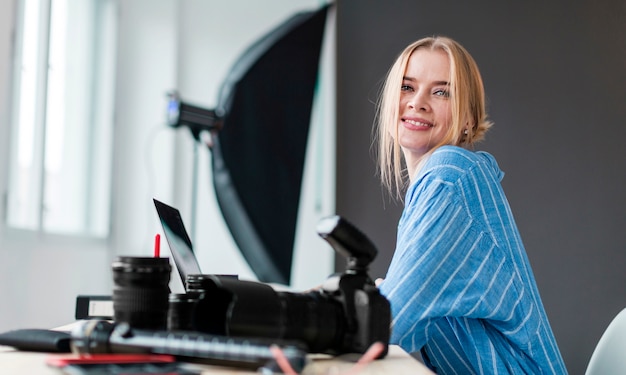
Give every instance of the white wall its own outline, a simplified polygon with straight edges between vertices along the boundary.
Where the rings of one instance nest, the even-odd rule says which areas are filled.
[[[116,101],[115,148],[111,239],[106,242],[66,239],[48,236],[34,238],[4,230],[4,202],[1,207],[0,244],[0,331],[22,327],[48,327],[61,325],[73,320],[75,296],[79,294],[111,294],[110,263],[115,255],[149,255],[152,250],[154,236],[160,229],[152,203],[153,196],[179,207],[186,222],[191,223],[192,138],[185,129],[176,130],[166,127],[165,120],[166,91],[177,88],[185,100],[210,108],[215,105],[218,87],[230,66],[247,45],[297,10],[317,8],[321,2],[312,0],[220,1],[192,0],[136,0],[119,2]],[[334,84],[323,86],[323,101],[317,103],[311,134],[325,134],[322,144],[310,145],[309,154],[316,152],[317,156],[308,158],[292,284],[293,288],[305,288],[320,283],[333,269],[333,251],[313,232],[317,218],[334,213]],[[210,155],[202,148],[199,157],[198,196],[195,246],[203,271],[207,273],[237,273],[243,278],[255,278],[239,254],[223,222],[213,194],[209,167]],[[4,0],[0,6],[0,186],[5,192],[7,156],[10,55],[10,41],[14,4]],[[323,76],[334,81],[334,51],[328,47]],[[180,290],[181,285],[175,277],[171,285],[174,291]],[[168,256],[165,241],[161,249]],[[322,164],[311,167],[311,160]],[[321,198],[321,209],[314,208]]]

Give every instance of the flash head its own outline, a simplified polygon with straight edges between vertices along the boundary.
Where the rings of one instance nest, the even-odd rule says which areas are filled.
[[[347,270],[356,271],[360,271],[367,270],[370,264],[377,255],[377,249],[370,239],[366,236],[349,222],[340,216],[335,215],[320,219],[316,228],[318,235],[328,242],[332,246],[334,250],[347,259]]]
[[[189,128],[195,138],[199,140],[199,134],[203,131],[221,130],[223,123],[223,116],[219,114],[217,110],[203,108],[199,106],[187,103],[182,100],[178,91],[172,90],[167,93],[168,100],[167,109],[167,119],[168,125],[175,128],[185,126]]]

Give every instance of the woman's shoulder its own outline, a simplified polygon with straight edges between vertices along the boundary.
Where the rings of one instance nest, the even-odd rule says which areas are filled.
[[[449,177],[465,175],[476,172],[478,170],[487,170],[491,173],[494,173],[500,180],[503,174],[498,165],[496,160],[490,153],[483,151],[473,151],[461,147],[449,145],[444,145],[435,150],[425,163],[422,172],[427,173],[445,174]]]
[[[464,148],[458,146],[448,145],[443,145],[445,146],[438,147],[432,154],[430,158],[431,161],[439,162],[460,163],[475,163],[479,161],[486,152],[480,151],[474,151]]]

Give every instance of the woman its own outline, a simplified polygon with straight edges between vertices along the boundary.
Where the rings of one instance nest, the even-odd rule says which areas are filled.
[[[377,115],[380,174],[383,184],[398,196],[406,189],[403,212],[398,225],[397,246],[385,280],[379,285],[382,293],[390,300],[393,316],[391,341],[411,352],[420,350],[425,363],[439,374],[563,374],[567,372],[547,318],[526,253],[500,182],[503,173],[490,153],[471,151],[471,145],[483,138],[491,124],[486,118],[483,84],[476,63],[464,48],[448,37],[423,38],[408,46],[397,59],[388,74],[382,93]]]

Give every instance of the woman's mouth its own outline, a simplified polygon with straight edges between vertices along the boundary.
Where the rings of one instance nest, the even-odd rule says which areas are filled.
[[[434,125],[431,123],[422,121],[424,120],[405,119],[407,118],[401,120],[403,121],[403,122],[412,126],[412,127],[427,128],[432,128]]]

